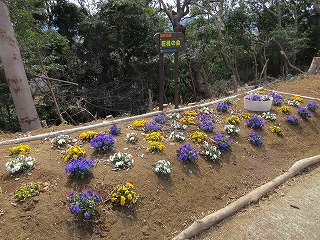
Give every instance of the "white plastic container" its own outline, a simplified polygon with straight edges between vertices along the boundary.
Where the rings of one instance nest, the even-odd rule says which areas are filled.
[[[273,98],[271,97],[270,96],[268,100],[260,101],[255,101],[247,99],[248,98],[249,98],[253,95],[246,95],[244,98],[244,108],[250,111],[269,112],[272,106],[272,104]]]

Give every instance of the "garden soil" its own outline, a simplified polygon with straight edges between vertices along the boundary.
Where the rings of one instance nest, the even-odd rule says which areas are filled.
[[[166,124],[163,130],[165,148],[163,152],[154,154],[145,152],[148,145],[142,130],[132,129],[132,121],[119,123],[122,133],[115,137],[115,148],[112,152],[98,153],[87,143],[78,143],[87,151],[87,157],[95,159],[95,166],[92,177],[81,180],[70,178],[65,172],[66,164],[63,160],[64,149],[53,148],[49,138],[26,142],[32,149],[29,155],[36,159],[35,166],[31,171],[13,175],[6,171],[4,165],[13,158],[8,156],[9,148],[19,144],[0,145],[1,161],[0,176],[0,239],[108,239],[171,239],[196,220],[216,211],[288,170],[296,161],[319,154],[320,109],[313,113],[310,119],[304,120],[300,118],[299,126],[292,126],[287,123],[283,114],[277,112],[278,107],[272,106],[271,112],[278,114],[275,122],[265,121],[265,128],[257,131],[264,139],[263,147],[255,147],[249,144],[248,135],[251,131],[242,119],[239,125],[241,130],[237,136],[232,136],[232,151],[223,152],[219,163],[210,163],[200,156],[195,163],[184,164],[177,160],[176,151],[182,144],[168,140],[170,123]],[[291,93],[292,95],[281,94],[285,99],[289,99],[294,95],[301,95],[320,99],[320,75],[298,77],[285,81],[280,81],[266,85],[265,89]],[[90,189],[100,195],[102,200],[97,209],[98,213],[96,217],[89,221],[74,218],[68,208],[67,196],[71,191],[80,192]],[[135,191],[142,196],[135,207],[112,206],[110,199],[110,193],[115,186],[127,182],[134,184]],[[230,228],[234,228],[233,222],[246,226],[246,220],[263,221],[254,204],[246,210],[250,215],[241,218],[242,212],[229,220],[224,221],[196,238],[203,239],[216,239],[215,232],[223,231],[228,232]],[[246,111],[243,107],[243,94],[239,94],[233,101],[233,105],[227,113],[217,113],[215,104],[208,106],[214,110],[216,128],[209,136],[224,132],[223,128],[226,123],[226,118],[232,114],[239,115]],[[13,192],[22,185],[31,182],[45,183],[48,187],[45,192],[26,201],[17,203],[13,198]],[[131,169],[123,171],[115,171],[108,158],[116,152],[127,152],[133,155],[134,164]],[[172,167],[172,176],[167,179],[157,177],[152,168],[159,159],[170,160]],[[70,124],[41,129],[28,134],[33,135],[73,128]],[[282,194],[279,188],[277,193],[266,198],[260,205],[267,203],[273,207],[278,199],[288,194],[285,190]],[[294,195],[290,210],[301,211],[303,207],[299,204],[309,191],[302,195]],[[241,239],[259,239],[260,232],[254,227],[242,228],[238,230],[253,233]],[[193,124],[185,132],[187,136],[185,143],[189,143],[200,152],[202,147],[192,141],[188,135],[198,129]],[[126,133],[134,132],[139,135],[139,142],[133,146],[125,141]],[[9,134],[1,133],[0,141],[24,137],[23,133]],[[278,136],[270,131],[269,126],[280,125],[284,132],[284,136]],[[276,222],[279,226],[285,222],[282,218],[273,217],[268,222]],[[108,134],[110,125],[92,130]],[[282,189],[291,188],[297,181],[291,180]],[[240,239],[236,232],[233,236],[226,235],[225,239]],[[297,177],[303,182],[308,180],[309,174]],[[296,107],[290,107],[291,114],[298,116]],[[81,132],[68,134],[76,140]],[[286,239],[301,239],[298,233]],[[319,221],[310,216],[306,217],[309,222]],[[303,107],[311,99],[304,98]],[[300,184],[301,191],[309,187]],[[274,239],[272,235],[266,235],[265,239]],[[311,231],[306,239],[313,239]],[[227,226],[224,230],[218,229],[223,225]],[[265,229],[272,225],[260,225]],[[280,208],[275,211],[282,212],[286,210]],[[297,223],[296,228],[303,228]],[[320,101],[315,100],[319,106]]]

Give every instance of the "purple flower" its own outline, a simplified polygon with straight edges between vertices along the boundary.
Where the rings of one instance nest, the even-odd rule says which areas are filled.
[[[121,128],[117,127],[117,126],[115,123],[110,129],[109,133],[114,136],[117,135],[119,135],[121,132]]]
[[[227,150],[231,150],[231,145],[233,144],[232,140],[228,137],[223,135],[224,134],[219,133],[214,136],[214,139],[218,146],[220,150],[224,151]]]
[[[227,103],[223,102],[219,102],[217,105],[216,110],[219,112],[227,112],[230,107]]]
[[[259,147],[260,146],[263,144],[263,140],[261,136],[258,133],[252,132],[249,135],[249,139],[248,139],[250,143],[251,144]]]
[[[299,116],[305,119],[310,118],[311,118],[311,111],[306,108],[302,107],[298,107],[297,111],[298,111]]]
[[[317,108],[319,108],[316,102],[314,101],[310,102],[307,102],[307,106],[306,104],[307,109],[313,112],[315,112]]]
[[[161,114],[158,114],[158,115],[154,117],[154,121],[157,123],[161,124],[165,124],[168,120],[168,119],[165,115]]]
[[[89,159],[82,157],[78,158],[73,158],[68,162],[68,166],[65,169],[66,173],[70,173],[74,176],[82,179],[86,176],[91,174],[91,170],[93,169],[94,165],[94,161],[93,159]]]
[[[90,140],[90,145],[96,149],[96,150],[101,151],[109,151],[113,150],[113,146],[115,142],[114,139],[115,138],[111,135],[99,134],[98,135]]]
[[[90,190],[86,190],[84,193],[76,194],[73,192],[68,195],[69,205],[69,211],[77,217],[82,217],[87,220],[88,219],[95,215],[96,211],[96,207],[97,203],[101,201],[101,198],[96,194]]]
[[[261,95],[257,94],[254,94],[249,97],[246,97],[247,100],[258,101],[262,101],[262,99]]]
[[[254,117],[250,117],[246,122],[246,125],[251,128],[254,129],[262,129],[264,126],[264,124],[261,117],[256,116],[252,116]]]
[[[293,125],[295,125],[299,124],[299,121],[297,117],[293,115],[291,116],[285,116],[287,122]]]
[[[283,99],[281,95],[273,92],[273,93],[268,94],[271,96],[272,96],[273,100],[273,105],[277,106],[281,106],[283,102]]]
[[[146,133],[153,132],[160,132],[162,130],[163,126],[163,125],[158,123],[154,121],[151,121],[153,122],[144,125],[144,130]]]
[[[194,162],[198,157],[198,152],[188,144],[185,144],[182,146],[177,150],[176,151],[178,156],[178,160],[180,161],[187,162]]]

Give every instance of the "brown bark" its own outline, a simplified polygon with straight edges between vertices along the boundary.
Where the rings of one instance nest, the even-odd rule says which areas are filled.
[[[8,8],[5,0],[0,0],[0,56],[3,64],[6,77],[7,81],[16,110],[20,126],[22,131],[25,132],[33,130],[40,129],[41,125],[32,97],[29,84],[27,78],[21,57],[20,52],[18,45],[10,19]]]
[[[195,87],[198,99],[196,100],[212,98],[211,97],[211,93],[209,90],[208,84],[207,81],[206,76],[203,69],[202,69],[200,65],[195,58],[190,58],[190,70],[191,78]]]

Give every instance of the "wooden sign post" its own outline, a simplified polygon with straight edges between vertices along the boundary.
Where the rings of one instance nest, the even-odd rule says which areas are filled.
[[[178,107],[179,95],[179,91],[178,70],[179,66],[178,59],[179,55],[178,53],[183,51],[187,48],[184,39],[184,34],[181,32],[169,32],[165,33],[158,33],[154,35],[154,40],[156,44],[156,49],[159,54],[159,110],[162,111],[163,109],[164,84],[164,58],[163,53],[174,53],[174,80],[175,84],[174,88],[175,100],[175,109],[179,108]]]

